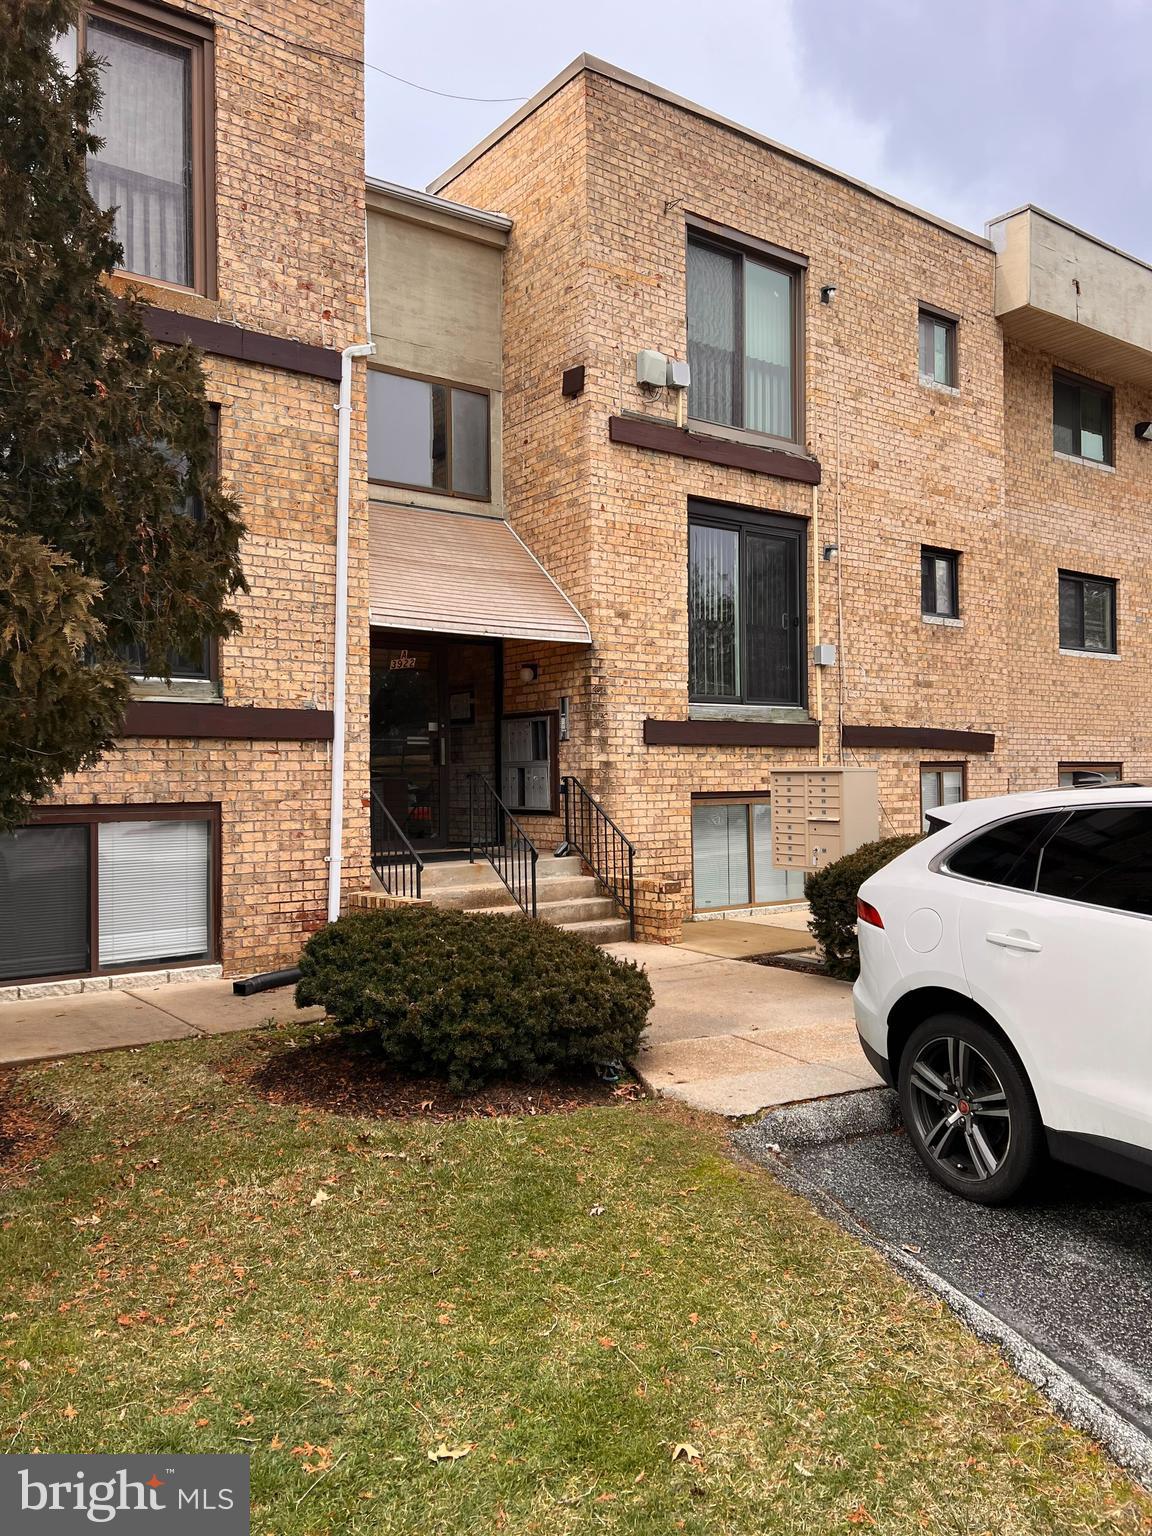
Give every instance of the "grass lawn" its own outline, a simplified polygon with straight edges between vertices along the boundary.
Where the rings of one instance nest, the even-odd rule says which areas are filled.
[[[867,1530],[972,1536],[1152,1530],[1152,1503],[937,1303],[917,1295],[879,1259],[776,1184],[729,1159],[722,1127],[655,1103],[588,1108],[562,1115],[449,1122],[371,1120],[269,1103],[215,1067],[290,1049],[314,1030],[162,1045],[24,1070],[22,1092],[70,1117],[36,1171],[0,1196],[0,1422],[6,1451],[250,1451],[256,1533],[705,1532],[727,1536]]]

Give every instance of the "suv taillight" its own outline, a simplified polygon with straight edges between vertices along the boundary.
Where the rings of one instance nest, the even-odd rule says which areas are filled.
[[[858,897],[856,907],[858,920],[881,929],[885,928],[883,920],[877,909],[869,903]]]

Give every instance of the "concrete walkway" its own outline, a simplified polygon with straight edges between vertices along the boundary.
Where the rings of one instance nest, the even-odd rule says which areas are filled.
[[[825,978],[707,955],[678,946],[624,943],[607,947],[611,954],[637,961],[646,969],[656,1001],[635,1066],[647,1088],[692,1106],[730,1116],[746,1116],[767,1107],[875,1087],[880,1082],[860,1051],[853,1020],[850,990],[845,984]]]
[[[322,1008],[296,1009],[291,988],[281,988],[245,998],[235,995],[230,981],[213,980],[138,990],[116,990],[0,1004],[0,1065],[172,1040],[231,1033],[274,1023],[308,1022],[324,1017]]]

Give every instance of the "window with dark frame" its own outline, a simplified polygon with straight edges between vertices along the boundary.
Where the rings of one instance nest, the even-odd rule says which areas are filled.
[[[368,373],[368,478],[373,482],[479,500],[490,499],[490,404],[487,392],[370,366]]]
[[[806,679],[803,665],[805,529],[793,520],[700,502],[690,502],[688,596],[689,620],[689,690],[692,701],[707,703],[803,705]]]
[[[171,650],[168,656],[168,670],[173,681],[214,683],[219,681],[219,647],[215,636],[206,636],[199,646],[186,651]],[[143,647],[137,644],[120,647],[118,654],[130,676],[139,681],[151,681],[147,670]],[[209,420],[215,449],[217,473],[219,466],[219,405],[209,404]],[[203,516],[203,507],[199,495],[189,494],[185,499],[184,514],[197,520]]]
[[[1111,389],[1056,371],[1053,375],[1053,444],[1055,452],[1093,462],[1113,464],[1113,393]]]
[[[928,830],[931,812],[938,807],[960,803],[966,796],[966,769],[963,762],[955,763],[930,763],[921,765],[920,780],[922,824],[924,830]]]
[[[123,247],[122,269],[129,274],[211,295],[214,288],[213,24],[197,16],[138,0],[101,0],[83,7],[78,25],[58,40],[57,53],[72,68],[79,52],[90,52],[105,62],[101,71],[102,107],[93,130],[104,142],[88,163],[88,187],[101,209],[116,208],[114,235]]]
[[[169,964],[190,964],[214,959],[219,816],[215,806],[61,807],[0,838],[0,908],[6,916],[0,927],[0,982],[23,982]]]
[[[1123,764],[1119,762],[1099,763],[1077,762],[1063,762],[1058,765],[1058,788],[1087,787],[1121,783],[1123,779]]]
[[[957,362],[957,343],[958,327],[956,319],[922,306],[919,312],[919,375],[922,382],[956,388],[958,383]]]
[[[801,360],[798,336],[802,269],[753,249],[693,230],[689,232],[687,254],[687,324],[690,373],[689,412],[693,419],[767,435],[792,442],[800,440]]]
[[[921,546],[921,611],[923,616],[959,618],[958,576],[959,556],[957,551]]]
[[[1061,649],[1102,654],[1117,654],[1116,601],[1116,580],[1064,571],[1059,574],[1059,643]]]

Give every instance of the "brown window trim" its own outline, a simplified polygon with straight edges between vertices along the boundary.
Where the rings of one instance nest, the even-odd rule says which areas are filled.
[[[217,801],[152,804],[106,804],[77,806],[50,806],[32,809],[28,825],[85,825],[89,827],[88,850],[89,959],[94,963],[85,971],[6,978],[0,985],[17,986],[162,970],[171,971],[218,963],[221,951],[222,865],[221,853],[222,837],[221,807]],[[98,843],[96,827],[101,823],[129,820],[209,821],[209,897],[208,950],[203,956],[175,961],[148,963],[136,962],[104,967],[99,966]]]
[[[919,762],[919,778],[920,818],[922,825],[926,815],[931,813],[926,812],[923,801],[923,777],[925,772],[959,771],[961,775],[961,800],[968,799],[968,764],[961,760],[944,761],[927,760]]]
[[[742,429],[740,439],[730,437],[723,428],[698,423],[690,430],[665,421],[630,415],[609,417],[609,442],[627,445],[804,484],[820,484],[822,467],[816,459],[795,449],[772,446],[780,440],[752,435],[755,440],[745,440]]]
[[[841,734],[842,745],[847,748],[869,748],[892,749],[912,748],[935,749],[948,752],[987,753],[995,752],[995,733],[943,728],[853,725],[844,724]]]
[[[392,367],[369,361],[368,366],[369,371],[440,386],[449,391],[448,409],[445,414],[445,455],[449,484],[446,488],[368,477],[369,484],[390,488],[411,490],[430,496],[438,496],[489,504],[492,500],[492,432],[491,389],[445,378]],[[487,483],[485,491],[481,494],[459,491],[451,488],[453,475],[451,392],[455,390],[482,396],[486,403],[487,429]]]
[[[143,0],[91,0],[81,8],[77,23],[77,54],[87,51],[87,20],[90,15],[188,49],[191,63],[192,233],[193,277],[192,285],[177,284],[122,268],[123,275],[178,292],[194,292],[209,298],[216,298],[217,279],[215,198],[216,180],[215,151],[215,124],[214,25],[202,17]]]
[[[801,254],[712,222],[694,214],[685,214],[685,271],[687,260],[687,249],[694,237],[702,243],[723,247],[742,256],[749,255],[787,273],[791,279],[792,339],[792,435],[789,439],[766,433],[758,433],[742,424],[716,423],[690,416],[689,423],[694,430],[747,433],[741,440],[803,448],[806,440],[806,399],[805,278],[809,260]],[[743,323],[741,318],[739,341],[742,358],[744,344]],[[687,286],[685,282],[685,324],[687,328]],[[689,387],[689,410],[691,406],[691,391]]]
[[[498,724],[501,728],[498,737],[499,760],[498,781],[502,786],[503,760],[503,724],[509,720],[547,718],[549,722],[549,760],[550,806],[546,808],[507,807],[518,818],[525,816],[554,816],[559,813],[560,805],[559,738],[559,710],[531,709],[515,711],[500,711]]]

